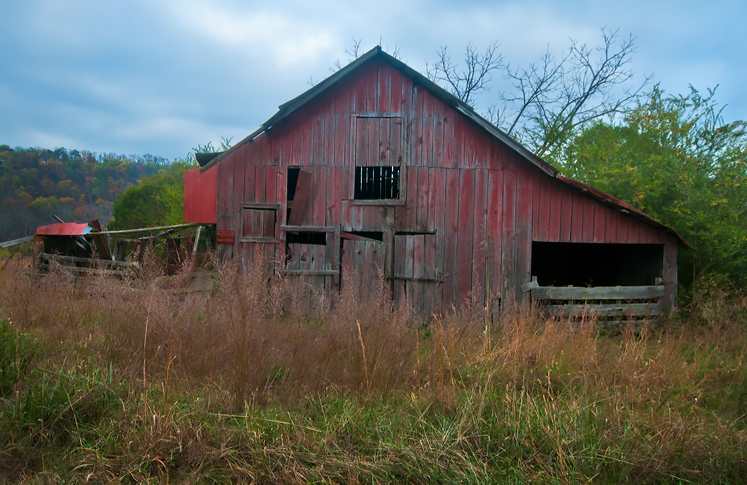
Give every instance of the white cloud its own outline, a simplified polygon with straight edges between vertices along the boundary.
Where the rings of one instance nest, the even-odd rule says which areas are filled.
[[[334,36],[318,24],[312,24],[302,18],[271,11],[258,9],[247,12],[201,1],[173,3],[169,12],[182,28],[208,41],[233,49],[241,49],[247,55],[260,57],[269,56],[280,68],[302,63],[315,62],[323,52],[327,51],[337,44]]]

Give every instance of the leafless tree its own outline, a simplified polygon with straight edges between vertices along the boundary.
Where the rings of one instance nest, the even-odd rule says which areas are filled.
[[[467,46],[462,70],[453,63],[445,48],[440,49],[435,67],[427,68],[428,76],[435,81],[445,82],[455,96],[469,103],[473,94],[488,90],[492,73],[503,70],[503,76],[512,88],[499,94],[497,103],[488,108],[486,116],[509,134],[525,143],[539,155],[552,158],[558,155],[564,145],[578,128],[593,122],[625,111],[637,98],[651,78],[647,77],[639,83],[633,83],[634,74],[629,66],[636,49],[632,36],[617,44],[618,32],[602,29],[602,43],[600,47],[591,48],[572,39],[569,49],[558,59],[548,50],[538,63],[523,69],[502,63],[502,57],[496,53],[498,45],[493,43],[481,58],[472,45]]]
[[[447,83],[453,94],[466,103],[472,104],[474,95],[486,90],[492,78],[492,73],[503,68],[503,57],[498,51],[499,44],[495,42],[486,48],[485,53],[480,55],[475,46],[468,44],[465,49],[464,58],[464,68],[460,70],[458,64],[453,63],[446,47],[441,47],[436,62],[433,66],[426,65],[427,76],[434,82],[443,82]]]

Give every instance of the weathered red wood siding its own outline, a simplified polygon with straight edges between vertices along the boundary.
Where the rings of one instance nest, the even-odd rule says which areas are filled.
[[[184,223],[190,222],[210,224],[215,224],[217,220],[217,194],[218,170],[215,168],[208,170],[204,173],[200,174],[200,168],[195,168],[184,172]]]
[[[279,227],[287,224],[287,167],[301,167],[312,172],[313,181],[308,190],[302,225],[337,228],[344,232],[361,231],[383,233],[385,274],[418,278],[430,275],[443,282],[417,287],[419,301],[443,304],[444,308],[464,302],[472,291],[479,302],[489,293],[507,300],[524,298],[519,286],[530,281],[531,241],[665,244],[665,277],[676,282],[676,240],[548,176],[491,135],[379,57],[352,72],[272,128],[218,163],[218,229],[236,231],[235,245],[221,247],[220,254],[241,256],[245,263],[261,252],[269,259],[284,251],[286,235]],[[396,166],[395,157],[401,157],[402,201],[362,201],[353,199],[355,162]],[[240,207],[257,203],[277,204],[275,242],[240,242]],[[326,263],[331,269],[352,258],[335,254]],[[414,262],[397,261],[397,254],[409,255]],[[395,235],[426,235],[425,239],[395,237]],[[407,241],[412,247],[396,247],[398,241]],[[422,259],[424,267],[407,269]],[[380,117],[377,123],[358,115]]]

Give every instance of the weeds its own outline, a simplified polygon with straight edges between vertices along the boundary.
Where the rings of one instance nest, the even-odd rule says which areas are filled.
[[[13,261],[0,272],[0,441],[0,473],[7,481],[126,481],[431,482],[738,482],[745,471],[747,384],[744,337],[747,298],[710,289],[685,318],[654,329],[625,327],[618,337],[601,336],[591,320],[578,325],[544,319],[528,308],[489,314],[476,302],[434,318],[430,325],[411,325],[406,305],[394,306],[383,283],[369,295],[360,295],[356,285],[347,285],[336,299],[324,294],[312,281],[268,274],[263,261],[241,271],[230,265],[219,265],[215,279],[197,285],[191,272],[168,278],[121,280],[100,276],[72,280],[59,267],[39,279],[29,279]]]

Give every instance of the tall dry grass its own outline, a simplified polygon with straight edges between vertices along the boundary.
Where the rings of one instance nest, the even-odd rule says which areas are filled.
[[[172,476],[227,479],[298,481],[463,481],[517,480],[540,481],[713,481],[738,479],[745,470],[747,375],[744,369],[747,298],[714,290],[691,310],[689,320],[666,322],[657,328],[627,326],[617,337],[602,336],[593,322],[547,321],[530,307],[490,314],[476,301],[416,326],[406,304],[395,306],[383,281],[372,294],[358,294],[359,285],[344,285],[340,295],[325,294],[309,279],[268,274],[262,261],[241,271],[231,264],[218,265],[215,274],[198,276],[187,270],[171,279],[152,274],[126,280],[102,276],[74,279],[59,267],[44,275],[27,275],[24,268],[11,264],[0,273],[0,319],[9,318],[15,332],[27,333],[40,344],[33,363],[51,376],[42,389],[68,389],[42,429],[19,412],[32,397],[30,378],[13,383],[15,391],[4,398],[5,426],[24,424],[28,432],[11,439],[19,451],[15,458],[0,454],[0,466],[26,477],[24,470],[57,474],[74,456],[81,476],[103,481],[127,475],[137,480]],[[38,456],[51,450],[59,452],[52,469]],[[84,403],[99,422],[90,423],[79,413]],[[62,376],[77,376],[69,390]],[[80,431],[96,424],[99,431]]]

